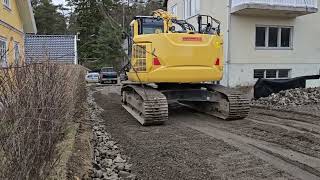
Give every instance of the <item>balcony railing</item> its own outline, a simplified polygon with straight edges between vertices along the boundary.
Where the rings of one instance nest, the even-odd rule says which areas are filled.
[[[317,0],[232,0],[232,13],[245,14],[252,14],[256,15],[259,14],[266,15],[272,11],[273,11],[271,15],[297,16],[313,13],[317,12],[318,10]]]

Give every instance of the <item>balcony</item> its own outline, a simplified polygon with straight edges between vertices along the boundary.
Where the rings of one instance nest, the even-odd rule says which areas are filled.
[[[231,13],[233,14],[261,16],[266,16],[289,17],[295,17],[313,13],[316,13],[318,10],[317,1],[319,0],[232,0]]]

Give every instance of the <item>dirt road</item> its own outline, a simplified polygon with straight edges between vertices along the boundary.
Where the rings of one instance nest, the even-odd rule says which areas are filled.
[[[295,113],[289,113],[260,109],[253,109],[248,119],[237,121],[222,121],[216,118],[196,112],[180,106],[170,107],[169,120],[165,125],[159,126],[143,127],[121,107],[119,87],[114,86],[96,87],[97,92],[94,96],[98,105],[105,109],[102,114],[107,130],[118,142],[126,155],[130,157],[130,161],[133,165],[133,171],[139,179],[239,179],[320,179],[320,117]]]

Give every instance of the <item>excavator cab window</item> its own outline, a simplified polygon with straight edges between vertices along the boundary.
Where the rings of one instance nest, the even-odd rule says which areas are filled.
[[[218,20],[210,16],[206,15],[199,15],[198,18],[198,31],[199,33],[208,34],[215,34],[220,35],[220,26],[221,22]]]
[[[164,31],[164,23],[163,19],[160,19],[149,17],[145,18],[141,18],[138,20],[139,24],[139,35],[146,34],[154,34],[163,33]]]

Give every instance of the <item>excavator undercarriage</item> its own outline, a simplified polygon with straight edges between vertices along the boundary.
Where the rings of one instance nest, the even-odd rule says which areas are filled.
[[[201,112],[226,120],[235,120],[242,119],[248,116],[249,110],[249,100],[240,93],[217,84],[161,84],[155,85],[141,84],[131,84],[128,82],[122,87],[122,97],[123,107],[143,125],[158,125],[163,123],[168,120],[168,104],[175,102]]]

